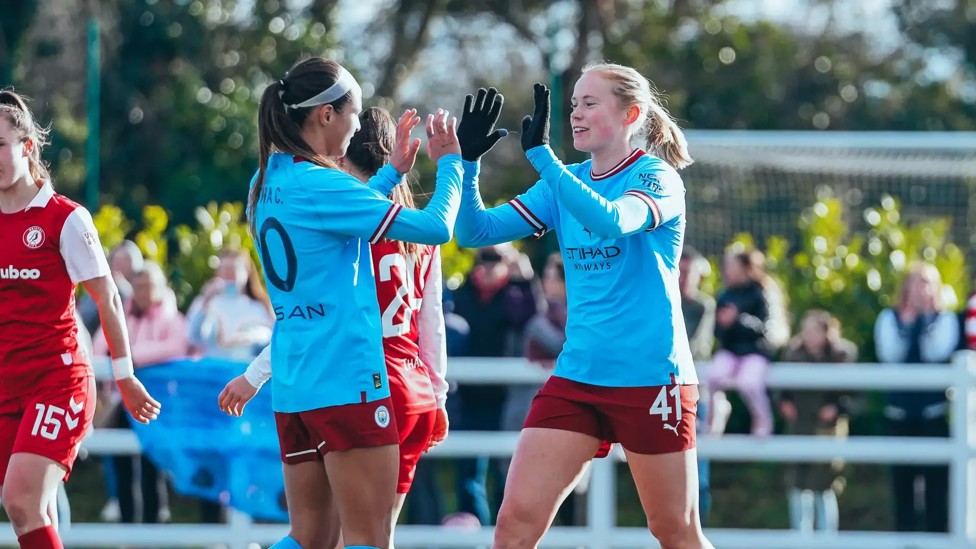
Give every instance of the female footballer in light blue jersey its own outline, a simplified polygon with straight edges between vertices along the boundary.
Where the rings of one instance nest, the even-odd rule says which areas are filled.
[[[664,548],[711,548],[700,527],[695,441],[695,420],[698,396],[697,380],[680,307],[678,267],[686,227],[684,186],[676,170],[691,163],[683,133],[659,102],[648,81],[632,68],[603,63],[586,66],[574,89],[571,120],[575,148],[592,156],[587,162],[564,167],[548,146],[549,90],[536,83],[534,115],[523,120],[521,144],[542,180],[505,205],[486,210],[479,196],[476,165],[465,164],[465,182],[456,232],[460,246],[477,247],[556,230],[566,270],[568,308],[567,339],[552,376],[535,398],[514,455],[496,528],[494,549],[523,549],[537,547],[556,511],[594,455],[605,456],[611,443],[619,442],[626,453],[650,529]],[[463,152],[473,142],[494,143],[499,137],[491,132],[502,100],[493,90],[480,90],[474,105],[469,95],[458,131]],[[632,147],[631,140],[637,133],[646,134],[648,152]]]
[[[388,549],[398,472],[398,431],[393,416],[369,244],[385,238],[435,245],[450,241],[459,203],[462,165],[454,123],[443,110],[427,118],[428,153],[437,166],[437,184],[431,200],[422,211],[405,208],[388,200],[387,194],[413,166],[421,141],[410,139],[410,132],[420,121],[408,110],[398,122],[397,142],[390,161],[366,185],[338,168],[335,158],[342,157],[359,125],[361,90],[354,78],[337,63],[314,57],[298,63],[284,78],[270,85],[262,95],[259,112],[260,166],[250,188],[248,215],[277,319],[270,346],[275,370],[272,399],[281,449],[291,529],[290,535],[272,547],[278,549],[333,547],[338,536],[322,518],[338,512],[346,548]],[[305,459],[309,453],[321,453],[325,464]]]

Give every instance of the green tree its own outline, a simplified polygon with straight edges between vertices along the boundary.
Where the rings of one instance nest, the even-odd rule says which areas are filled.
[[[689,127],[728,129],[803,129],[890,130],[971,129],[976,123],[972,116],[966,114],[939,83],[925,83],[921,78],[927,65],[904,47],[881,51],[867,31],[838,30],[840,14],[829,20],[824,31],[815,34],[763,20],[746,21],[729,14],[721,2],[685,2],[671,5],[648,1],[616,25],[603,47],[604,57],[634,66],[654,81],[667,95],[672,109]],[[837,2],[818,2],[831,10],[837,9]]]
[[[0,86],[4,86],[13,82],[13,76],[14,70],[17,65],[21,42],[37,9],[37,0],[0,0],[0,53]]]
[[[197,0],[177,2],[114,2],[117,12],[114,26],[105,32],[110,36],[103,73],[103,193],[116,198],[128,212],[145,203],[159,203],[179,222],[189,221],[196,203],[243,200],[256,162],[257,136],[255,123],[259,94],[270,79],[281,77],[302,54],[327,52],[333,44],[331,2],[317,2],[302,10],[290,10],[285,1],[265,0],[255,2],[248,12],[241,11],[246,4],[229,0],[206,2]]]
[[[883,308],[896,305],[899,288],[913,262],[930,261],[938,268],[945,284],[944,297],[950,309],[955,308],[969,287],[969,275],[963,252],[950,238],[949,220],[935,218],[909,224],[902,219],[900,203],[888,195],[879,204],[862,211],[868,227],[861,229],[853,227],[841,201],[827,193],[801,214],[799,221],[799,241],[791,243],[786,237],[774,236],[764,241],[768,270],[782,286],[787,296],[792,319],[796,324],[805,311],[816,308],[831,311],[841,320],[845,335],[859,345],[861,361],[874,361],[873,328],[876,318]],[[739,234],[729,245],[748,248],[758,245],[750,234]]]

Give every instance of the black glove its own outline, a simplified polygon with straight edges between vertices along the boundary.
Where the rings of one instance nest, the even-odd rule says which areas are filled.
[[[534,112],[532,116],[526,116],[522,121],[522,128],[521,143],[523,150],[527,151],[535,147],[548,144],[549,140],[550,108],[550,89],[537,82],[534,86]]]
[[[500,129],[492,131],[499,118],[504,98],[495,88],[486,89],[479,88],[476,99],[470,94],[466,96],[463,113],[457,131],[461,152],[462,159],[469,161],[477,161],[487,152],[502,138],[508,135],[508,130]]]

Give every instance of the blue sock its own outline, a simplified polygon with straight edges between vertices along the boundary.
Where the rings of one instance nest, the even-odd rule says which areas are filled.
[[[293,538],[291,536],[287,536],[268,548],[270,549],[303,549],[301,545]]]

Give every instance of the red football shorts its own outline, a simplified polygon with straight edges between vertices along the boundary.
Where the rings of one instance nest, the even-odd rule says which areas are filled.
[[[408,414],[396,413],[396,422],[399,430],[400,446],[399,471],[397,490],[398,495],[408,493],[413,482],[417,464],[422,455],[426,451],[433,433],[437,411],[433,410],[427,412]]]
[[[596,457],[606,457],[613,443],[619,443],[628,451],[649,455],[679,452],[695,448],[696,442],[695,426],[699,393],[697,385],[676,385],[637,387],[605,387],[585,384],[552,375],[534,399],[523,428],[545,428],[571,431],[593,436],[603,442]]]
[[[0,485],[5,477],[11,455],[15,453],[29,453],[46,457],[63,465],[66,469],[64,480],[68,478],[77,455],[80,444],[91,428],[95,410],[96,391],[94,378],[89,375],[59,375],[55,374],[44,376],[37,385],[31,387],[25,394],[0,401]]]
[[[324,407],[307,411],[292,413],[275,412],[275,417],[282,461],[287,464],[294,464],[321,459],[327,452],[399,444],[397,424],[392,411],[392,400],[388,397],[373,402]]]

